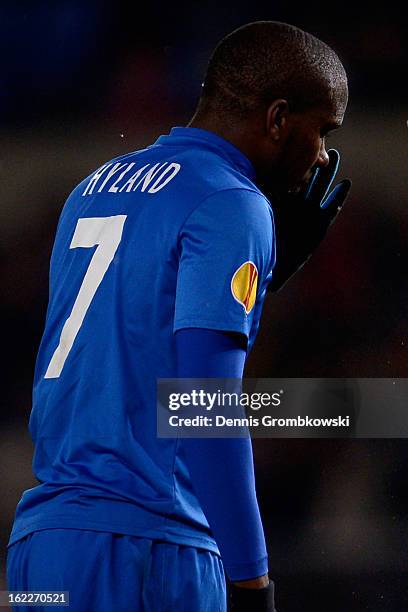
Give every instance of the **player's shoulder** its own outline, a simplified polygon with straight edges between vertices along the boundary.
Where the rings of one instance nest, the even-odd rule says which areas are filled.
[[[194,185],[193,192],[196,196],[196,205],[200,204],[217,207],[222,201],[226,206],[229,201],[236,208],[248,209],[248,213],[254,210],[254,208],[270,209],[270,204],[267,198],[260,190],[254,181],[239,168],[226,159],[210,151],[196,149],[185,154],[185,158],[180,158],[180,162],[184,168],[186,179],[186,185]]]
[[[185,184],[191,204],[190,211],[190,219],[192,223],[197,217],[221,224],[230,224],[233,219],[235,224],[244,227],[254,223],[259,224],[270,224],[273,213],[270,202],[251,177],[246,174],[242,169],[221,156],[211,151],[197,149],[185,154],[185,159],[179,158],[187,176]],[[178,183],[178,189],[182,190],[183,180]]]
[[[269,228],[272,232],[274,227],[272,207],[266,197],[254,186],[239,185],[231,187],[220,188],[212,191],[195,206],[191,213],[188,223],[194,227],[199,221],[205,225],[217,225],[219,230],[225,229],[243,234],[253,231],[263,234]]]
[[[191,195],[207,195],[220,190],[244,188],[248,190],[259,191],[251,179],[236,162],[237,152],[233,156],[228,149],[233,146],[226,142],[213,142],[214,135],[209,136],[205,133],[206,139],[191,137],[182,134],[181,138],[161,137],[154,143],[141,152],[143,157],[155,159],[160,156],[165,160],[173,162],[177,161],[181,168],[178,179],[178,188],[186,187]]]

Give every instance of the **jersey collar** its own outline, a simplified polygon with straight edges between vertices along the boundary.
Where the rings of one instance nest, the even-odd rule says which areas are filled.
[[[251,162],[235,145],[214,133],[200,128],[186,127],[173,127],[168,135],[163,135],[158,138],[155,144],[166,145],[191,145],[193,141],[198,144],[201,143],[209,145],[214,149],[217,149],[218,153],[229,160],[236,168],[251,180],[255,180],[255,171]]]

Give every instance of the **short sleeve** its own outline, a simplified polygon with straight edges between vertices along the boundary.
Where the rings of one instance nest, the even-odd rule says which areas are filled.
[[[272,211],[268,202],[259,192],[237,188],[218,192],[206,198],[189,216],[180,233],[181,253],[178,272],[175,311],[174,331],[189,327],[197,327],[242,333],[248,337],[254,317],[258,319],[274,262],[274,231]]]

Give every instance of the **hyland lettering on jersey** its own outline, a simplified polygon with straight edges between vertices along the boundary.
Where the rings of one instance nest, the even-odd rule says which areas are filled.
[[[174,162],[170,163],[168,162],[152,164],[148,163],[144,165],[136,170],[134,169],[135,163],[115,163],[111,162],[104,165],[93,174],[82,195],[85,196],[103,192],[115,193],[132,192],[139,190],[153,195],[162,189],[177,175],[181,168],[180,164]]]

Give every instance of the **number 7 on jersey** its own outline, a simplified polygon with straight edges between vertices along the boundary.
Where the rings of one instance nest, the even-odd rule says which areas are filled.
[[[98,245],[92,257],[71,312],[63,327],[58,345],[52,357],[45,374],[45,378],[58,378],[85,317],[86,313],[99,286],[113,259],[122,237],[123,228],[127,215],[117,215],[112,217],[84,218],[79,219],[70,245],[70,249],[79,247],[90,248]]]

